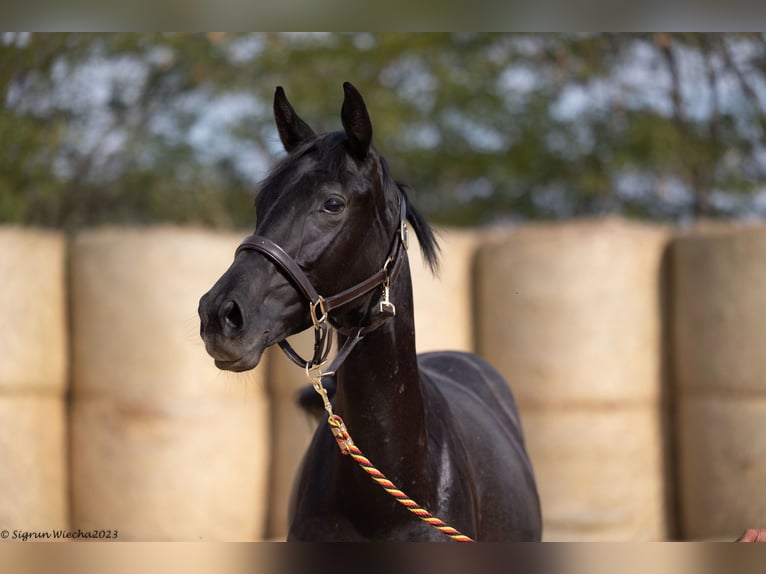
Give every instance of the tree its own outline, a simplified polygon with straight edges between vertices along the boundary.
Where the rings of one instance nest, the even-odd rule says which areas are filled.
[[[71,228],[103,222],[185,221],[222,226],[253,224],[252,198],[270,163],[281,153],[270,110],[274,87],[282,84],[299,113],[318,130],[338,129],[342,81],[351,80],[364,94],[373,119],[376,144],[389,161],[396,176],[413,184],[417,204],[436,222],[464,225],[509,220],[615,213],[658,219],[761,214],[766,212],[765,173],[766,40],[759,34],[640,34],[612,35],[465,34],[5,34],[0,45],[0,81],[6,101],[0,116],[0,134],[6,145],[0,160],[0,216],[2,220]]]

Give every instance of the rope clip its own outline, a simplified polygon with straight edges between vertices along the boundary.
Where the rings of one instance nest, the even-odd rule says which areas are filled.
[[[396,307],[390,300],[390,278],[388,272],[388,266],[393,260],[389,257],[384,264],[383,269],[385,276],[383,283],[383,291],[382,298],[379,304],[379,312],[393,318],[396,314]]]

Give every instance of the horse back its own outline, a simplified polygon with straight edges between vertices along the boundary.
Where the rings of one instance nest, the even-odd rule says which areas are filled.
[[[526,451],[519,412],[510,387],[496,369],[476,355],[457,352],[432,352],[417,356],[429,433],[429,447],[436,451],[448,448],[451,453],[447,460],[452,469],[441,468],[439,472],[460,477],[475,506],[482,509],[476,528],[481,538],[503,540],[539,540],[541,536],[540,504],[531,463]]]

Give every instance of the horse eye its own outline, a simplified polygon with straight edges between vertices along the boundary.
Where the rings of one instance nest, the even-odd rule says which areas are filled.
[[[322,207],[323,211],[333,214],[337,214],[341,212],[345,207],[345,203],[342,198],[336,196],[332,196],[326,200]]]

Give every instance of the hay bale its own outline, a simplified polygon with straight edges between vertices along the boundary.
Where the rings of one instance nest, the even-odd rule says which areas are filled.
[[[654,574],[682,574],[717,572],[720,568],[710,568],[711,556],[715,556],[712,562],[717,562],[718,555],[723,555],[721,571],[741,572],[740,568],[731,567],[739,562],[735,557],[742,553],[736,546],[729,545],[730,552],[721,552],[723,546],[718,546],[715,552],[708,552],[709,547],[696,544],[681,544],[636,542],[615,544],[569,544],[556,546],[556,564],[566,564],[565,571],[569,574],[603,574],[617,572],[621,574],[643,574],[647,572]],[[545,547],[543,553],[549,548]]]
[[[209,398],[203,401],[193,397],[154,403],[131,403],[122,399],[90,398],[73,402],[71,417],[72,511],[73,529],[118,529],[120,540],[258,540],[263,536],[269,451],[268,416],[264,401]]]
[[[666,532],[661,404],[662,341],[660,275],[667,232],[613,220],[555,225],[529,225],[479,249],[477,263],[477,315],[478,350],[507,377],[519,403],[529,450],[540,487],[546,540],[587,540],[662,539]]]
[[[2,394],[0,398],[0,492],[2,499],[0,506],[0,528],[10,530],[45,531],[68,528],[68,506],[65,406],[60,397],[31,394]]]
[[[472,285],[474,256],[481,237],[478,233],[446,229],[441,229],[437,233],[442,253],[438,276],[434,276],[423,260],[419,249],[413,236],[408,254],[412,273],[417,351],[422,352],[440,350],[455,350],[470,351],[474,350],[472,305],[473,293]]]
[[[0,333],[0,393],[10,391],[37,391],[64,392],[67,380],[67,355],[64,265],[65,243],[63,236],[57,233],[4,226],[0,229],[0,310],[4,326]]]
[[[194,539],[250,540],[262,537],[265,518],[269,443],[269,418],[264,376],[266,365],[241,375],[217,371],[199,336],[198,301],[230,264],[241,236],[169,227],[142,229],[102,229],[83,233],[74,242],[71,259],[73,343],[72,467],[74,527],[119,528],[124,539]]]
[[[687,539],[710,539],[733,540],[747,528],[763,524],[766,510],[761,491],[766,479],[766,437],[762,431],[763,423],[766,418],[766,393],[756,396],[748,394],[729,396],[719,393],[686,393],[679,400],[678,426],[679,448],[679,494],[681,502],[681,522],[682,536]]]
[[[672,245],[673,289],[673,363],[679,413],[677,430],[680,465],[679,482],[682,535],[688,538],[734,538],[746,528],[760,524],[766,511],[766,502],[758,494],[766,478],[766,440],[762,437],[763,418],[766,413],[766,359],[762,348],[766,333],[766,266],[766,228],[719,227],[710,232],[686,234]]]
[[[105,396],[135,401],[172,396],[226,397],[238,393],[230,377],[221,377],[199,336],[198,301],[231,263],[240,235],[167,227],[127,229],[108,228],[84,232],[73,242],[71,261],[72,345],[73,360],[72,391],[75,396]]]
[[[0,313],[4,321],[0,333],[0,475],[0,526],[10,530],[48,530],[68,527],[65,416],[63,397],[67,381],[67,335],[65,300],[65,240],[60,233],[3,226],[0,230]]]
[[[576,403],[571,406],[560,405],[549,408],[523,409],[523,422],[527,447],[533,462],[543,507],[544,535],[546,540],[573,541],[621,541],[659,539],[664,538],[662,501],[664,494],[657,446],[660,423],[655,403],[641,403],[607,406],[595,404],[590,407]]]

